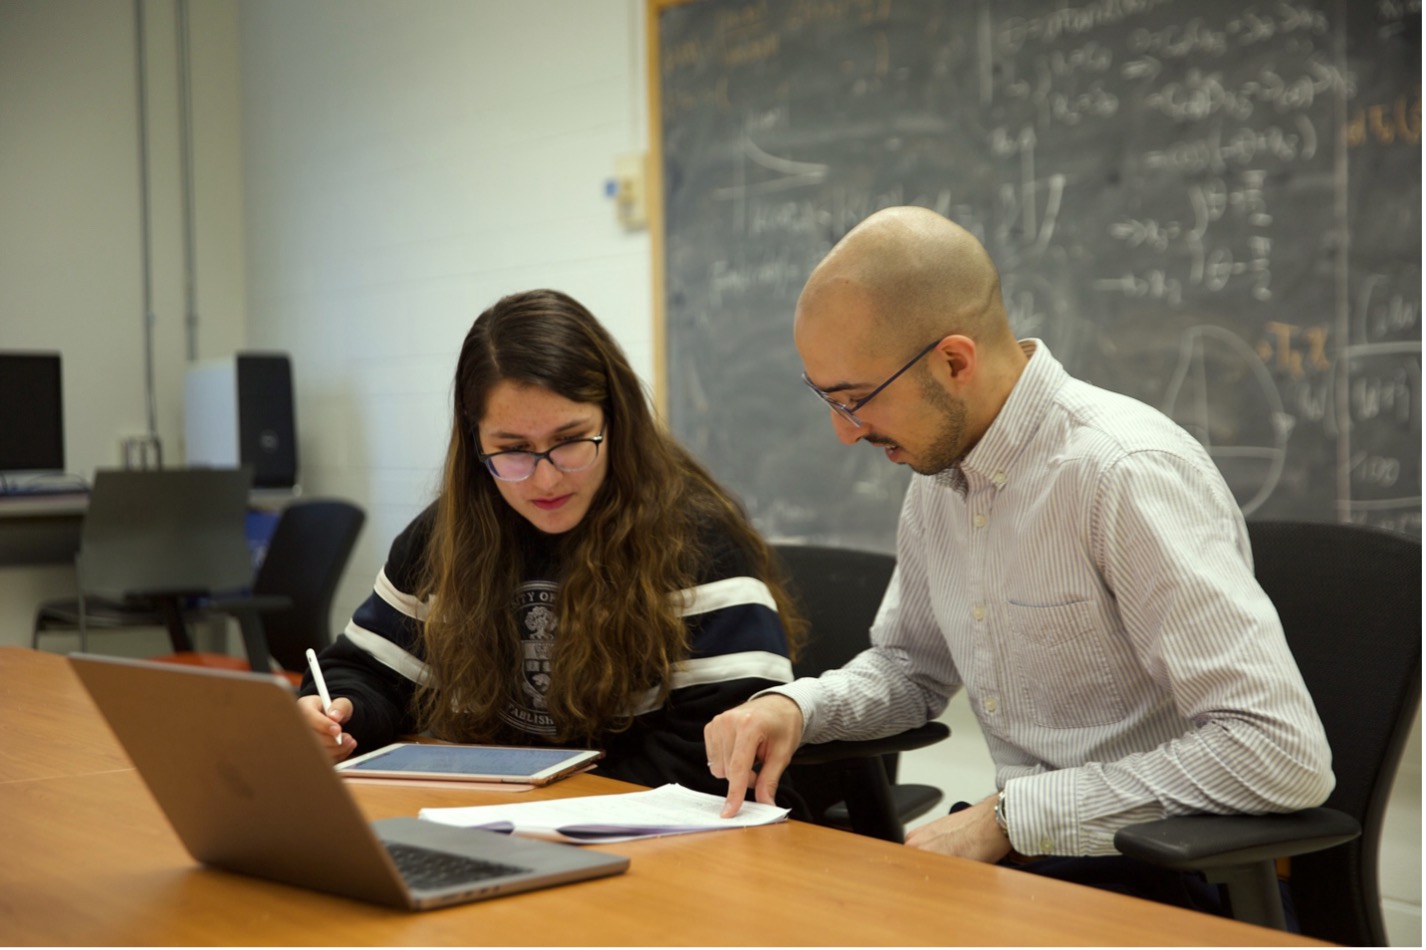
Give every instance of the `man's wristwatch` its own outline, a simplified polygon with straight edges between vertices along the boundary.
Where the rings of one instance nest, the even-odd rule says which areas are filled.
[[[1001,790],[997,796],[993,811],[994,818],[997,825],[1004,834],[1009,838],[1008,826],[1006,814],[1006,802],[1005,791]]]

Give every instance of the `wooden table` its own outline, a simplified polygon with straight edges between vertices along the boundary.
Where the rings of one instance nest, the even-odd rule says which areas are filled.
[[[1286,934],[797,822],[604,846],[633,858],[627,874],[430,912],[407,913],[200,867],[186,853],[64,659],[9,646],[0,657],[0,945],[988,945],[1319,945]],[[421,806],[490,803],[513,793],[365,786],[352,789],[370,818],[414,814]],[[524,795],[533,798],[625,792],[635,787],[592,776],[578,776]]]

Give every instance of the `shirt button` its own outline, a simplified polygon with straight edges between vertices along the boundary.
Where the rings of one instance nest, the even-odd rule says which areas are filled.
[[[983,620],[985,615],[985,611],[982,605],[977,604],[973,606],[972,611],[973,618],[977,621]]]
[[[1047,855],[1052,853],[1054,843],[1052,839],[1048,837],[1042,837],[1039,842],[1039,849],[1038,853],[1042,855]]]
[[[995,713],[998,709],[998,703],[997,699],[993,697],[990,697],[985,700],[984,705],[985,710],[990,713]]]
[[[1001,487],[1007,482],[1007,475],[1002,471],[997,471],[992,475],[991,480],[997,487]]]
[[[984,514],[976,514],[973,520],[974,526],[977,528],[981,528],[985,526],[987,520]]]

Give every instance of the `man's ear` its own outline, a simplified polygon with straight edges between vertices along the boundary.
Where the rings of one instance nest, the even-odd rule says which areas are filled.
[[[953,334],[945,337],[939,342],[931,357],[943,367],[953,386],[963,386],[970,382],[976,373],[978,352],[975,341],[968,336]]]

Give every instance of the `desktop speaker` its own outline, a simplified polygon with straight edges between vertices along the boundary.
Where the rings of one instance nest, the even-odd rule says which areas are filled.
[[[291,366],[288,355],[269,353],[239,353],[234,356],[195,363],[188,370],[185,381],[185,455],[188,466],[232,467],[247,464],[252,470],[254,488],[290,488],[296,486],[298,466]]]

